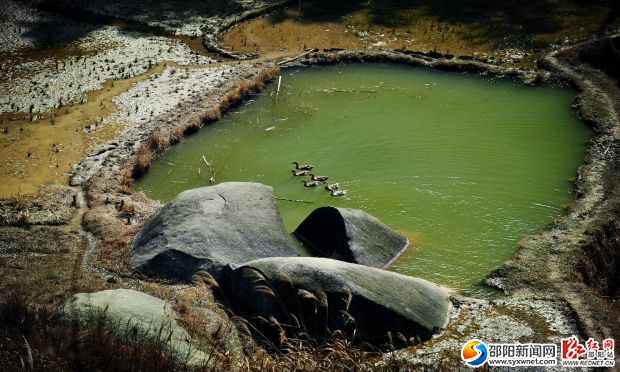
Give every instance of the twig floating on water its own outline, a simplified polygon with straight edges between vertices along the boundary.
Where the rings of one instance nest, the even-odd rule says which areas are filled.
[[[296,199],[292,199],[280,197],[275,197],[275,199],[280,200],[292,202],[303,203],[311,204],[314,202],[302,200]]]
[[[356,93],[377,94],[377,91],[369,90],[360,90],[344,89],[330,88],[326,88],[328,89],[324,89],[318,90],[321,92],[330,94],[337,93]]]

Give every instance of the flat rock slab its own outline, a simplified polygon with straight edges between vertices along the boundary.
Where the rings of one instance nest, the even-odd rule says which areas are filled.
[[[249,319],[259,320],[255,327],[264,330],[263,334],[269,334],[271,325],[264,323],[299,325],[302,331],[321,336],[338,328],[352,335],[354,331],[356,339],[380,346],[389,343],[396,346],[404,346],[427,339],[447,325],[452,304],[449,298],[451,294],[449,290],[424,280],[370,267],[325,258],[305,257],[278,257],[255,260],[236,268],[228,266],[220,284],[236,311]]]
[[[79,293],[72,296],[60,307],[59,312],[61,319],[71,321],[77,321],[83,324],[93,323],[104,317],[111,330],[122,337],[128,334],[134,334],[132,330],[137,329],[140,337],[152,337],[156,340],[159,336],[164,340],[171,334],[170,340],[167,345],[169,350],[174,353],[182,360],[186,360],[191,365],[199,365],[207,360],[207,356],[189,343],[190,337],[186,330],[179,326],[176,320],[176,315],[170,304],[165,301],[141,292],[129,289],[116,289],[90,293]]]
[[[365,212],[360,210],[346,208],[322,207],[313,211],[300,225],[294,232],[296,236],[321,256],[369,266],[383,268],[392,262],[408,246],[408,240],[391,229],[381,221]]]
[[[148,220],[136,236],[132,244],[131,263],[132,268],[154,276],[185,280],[191,280],[192,275],[200,270],[205,270],[217,279],[223,266],[230,264],[237,264],[265,257],[298,255],[279,215],[271,187],[256,183],[231,182],[184,191]]]

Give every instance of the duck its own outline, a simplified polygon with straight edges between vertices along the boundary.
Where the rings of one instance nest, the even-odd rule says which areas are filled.
[[[327,176],[316,176],[312,173],[309,174],[309,175],[313,181],[320,181],[322,182],[327,181],[329,177]]]
[[[345,196],[347,194],[347,190],[334,190],[329,194],[333,197],[338,197]]]
[[[304,176],[308,175],[309,171],[307,170],[291,170],[291,174],[292,172],[294,176]]]
[[[311,170],[315,167],[314,166],[306,164],[300,166],[298,162],[296,161],[295,161],[291,163],[295,165],[295,170]]]
[[[338,182],[331,184],[327,183],[329,182],[324,182],[325,186],[324,185],[325,190],[330,191],[334,191],[338,189],[339,188],[339,184]]]
[[[318,181],[312,180],[301,180],[305,187],[316,187],[319,183]]]

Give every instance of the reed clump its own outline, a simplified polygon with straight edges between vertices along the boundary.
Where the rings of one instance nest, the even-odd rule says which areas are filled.
[[[185,128],[179,125],[177,125],[169,131],[170,140],[169,141],[170,145],[174,145],[180,143],[184,140],[184,136]]]
[[[6,293],[0,306],[0,335],[3,340],[0,344],[0,365],[7,370],[182,370],[186,363],[178,357],[166,351],[168,340],[164,337],[159,338],[149,337],[143,332],[139,331],[121,332],[107,321],[105,313],[93,314],[94,319],[87,326],[83,325],[59,323],[54,316],[54,311],[43,306],[37,306],[27,298],[15,292]]]
[[[142,144],[138,149],[138,150],[134,158],[132,170],[132,178],[134,179],[138,178],[144,174],[145,174],[149,167],[153,159],[153,154],[149,147]]]
[[[151,133],[147,138],[146,143],[149,148],[155,153],[161,152],[169,147],[170,143],[170,132],[163,130],[158,130]]]
[[[221,109],[218,107],[211,107],[203,114],[202,119],[202,123],[207,123],[216,121],[220,119],[222,115]]]
[[[230,331],[226,326],[221,327],[200,343],[200,347],[208,356],[209,360],[199,366],[190,366],[184,357],[170,352],[170,339],[165,327],[161,327],[159,334],[154,335],[135,327],[128,327],[124,330],[117,324],[108,319],[105,311],[92,313],[85,322],[78,324],[59,321],[54,308],[36,304],[30,299],[14,290],[4,295],[0,307],[0,365],[7,370],[96,370],[153,371],[157,370],[210,371],[230,370],[249,371],[400,371],[420,370],[448,371],[460,368],[460,359],[456,356],[447,356],[443,361],[428,368],[414,365],[404,356],[394,353],[385,354],[375,350],[365,351],[354,345],[349,336],[340,331],[333,331],[328,338],[317,339],[301,331],[294,337],[285,337],[278,349],[263,348],[249,341],[242,358],[232,358],[225,340]],[[183,297],[175,306],[182,324],[206,329],[207,323],[193,316],[193,307],[189,305],[196,294],[192,292]],[[231,324],[234,324],[241,339],[249,340],[250,333],[254,333],[253,325],[245,319],[233,315]],[[279,328],[288,327],[280,323]]]

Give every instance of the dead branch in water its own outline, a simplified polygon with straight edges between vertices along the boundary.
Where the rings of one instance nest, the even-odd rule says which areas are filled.
[[[377,91],[369,90],[360,90],[342,89],[332,88],[328,88],[326,89],[318,90],[321,92],[330,94],[337,93],[356,93],[377,94]]]
[[[314,202],[308,201],[297,199],[291,199],[287,198],[279,197],[276,196],[275,199],[280,200],[292,202],[303,203],[311,204]]]
[[[205,156],[203,154],[202,159],[209,170],[209,171],[213,172],[211,165],[207,160]]]

